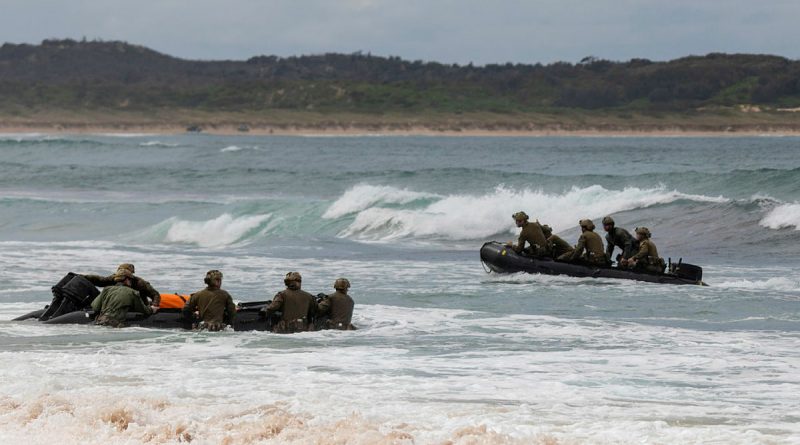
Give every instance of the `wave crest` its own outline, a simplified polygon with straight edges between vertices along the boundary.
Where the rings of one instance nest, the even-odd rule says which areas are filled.
[[[500,185],[491,192],[481,195],[471,195],[425,196],[438,199],[424,207],[415,209],[387,207],[380,204],[407,201],[420,198],[414,192],[388,187],[380,188],[380,193],[366,187],[349,191],[330,207],[326,213],[328,218],[356,212],[355,220],[342,232],[340,236],[377,240],[389,240],[408,237],[439,238],[450,240],[468,240],[481,239],[502,233],[512,233],[511,214],[522,209],[542,222],[551,225],[556,232],[575,226],[580,218],[595,218],[614,213],[684,200],[715,203],[730,202],[727,198],[682,193],[662,186],[646,189],[630,187],[619,190],[609,190],[599,185],[594,185],[587,187],[574,187],[562,194],[555,194],[529,189],[517,190]],[[356,194],[364,199],[353,199]]]
[[[235,217],[230,214],[226,213],[215,218],[204,221],[196,221],[184,220],[174,217],[170,218],[154,227],[151,231],[161,242],[185,244],[193,244],[203,247],[220,247],[230,245],[250,237],[261,228],[263,224],[271,218],[271,214],[265,214]]]
[[[389,186],[377,186],[365,184],[360,184],[347,191],[329,207],[323,215],[323,218],[330,219],[334,219],[362,211],[376,204],[406,204],[425,199],[441,198],[441,196],[433,194],[412,191],[405,189],[400,189]]]
[[[760,220],[759,225],[772,229],[795,228],[795,230],[800,230],[800,203],[797,202],[789,204],[783,204],[776,207],[771,210]]]

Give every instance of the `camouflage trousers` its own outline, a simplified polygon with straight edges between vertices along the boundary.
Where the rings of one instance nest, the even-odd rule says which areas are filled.
[[[290,321],[283,320],[279,321],[274,327],[273,332],[277,333],[286,334],[304,332],[309,330],[309,324],[303,319],[299,319],[297,320],[288,320]]]
[[[216,332],[224,330],[226,326],[224,322],[210,322],[200,322],[197,328],[199,330],[206,330],[212,332]]]
[[[356,330],[355,326],[349,323],[345,323],[330,321],[332,320],[326,320],[319,329],[330,330],[328,329],[337,330]]]
[[[116,319],[105,314],[101,314],[95,318],[95,324],[97,325],[106,326],[116,328],[121,328],[127,326],[124,322]]]

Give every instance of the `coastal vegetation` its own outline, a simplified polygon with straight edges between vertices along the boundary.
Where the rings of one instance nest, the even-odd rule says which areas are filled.
[[[259,56],[243,61],[203,61],[178,59],[141,46],[115,41],[46,40],[38,45],[4,43],[0,49],[0,116],[5,125],[45,124],[74,125],[94,122],[139,125],[159,123],[217,125],[247,124],[253,126],[425,127],[451,129],[527,129],[686,128],[709,131],[747,129],[800,129],[800,62],[770,55],[710,54],[660,62],[641,59],[619,62],[587,57],[577,63],[462,65],[407,60],[361,53],[312,55],[293,57]]]

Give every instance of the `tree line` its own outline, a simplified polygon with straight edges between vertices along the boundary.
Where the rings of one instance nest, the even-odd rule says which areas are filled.
[[[686,57],[665,62],[637,59],[621,62],[588,57],[576,63],[528,64],[511,63],[480,66],[406,60],[360,53],[307,55],[294,57],[259,56],[243,61],[201,61],[176,58],[139,46],[117,41],[66,40],[46,40],[38,45],[6,43],[0,47],[0,108],[16,107],[33,108],[45,106],[72,109],[175,107],[215,110],[313,109],[321,111],[408,111],[431,110],[450,112],[486,111],[504,113],[574,108],[579,109],[684,110],[706,107],[748,104],[779,107],[800,107],[800,62],[777,56],[744,54],[713,54]]]

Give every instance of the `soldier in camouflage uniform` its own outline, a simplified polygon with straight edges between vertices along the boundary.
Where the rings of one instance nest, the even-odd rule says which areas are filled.
[[[524,212],[520,211],[512,215],[517,227],[521,228],[520,234],[516,246],[511,242],[507,242],[506,246],[511,248],[518,253],[525,251],[535,256],[546,256],[549,254],[547,246],[548,245],[541,226],[538,222],[529,222],[529,216]],[[526,242],[530,245],[529,249],[524,248]]]
[[[552,228],[548,225],[543,225],[542,228],[543,232],[547,239],[549,246],[550,253],[553,258],[558,258],[566,254],[570,254],[574,251],[574,247],[558,236],[552,233]]]
[[[98,297],[90,304],[96,315],[95,324],[119,328],[126,326],[126,316],[128,312],[138,312],[147,315],[152,314],[152,310],[143,303],[138,291],[132,288],[133,282],[133,274],[127,269],[120,269],[112,277],[116,285],[105,287]]]
[[[356,330],[351,322],[354,306],[354,301],[347,293],[350,286],[350,281],[344,278],[339,278],[334,283],[335,292],[329,295],[320,302],[317,311],[317,316],[329,315],[329,318],[321,325],[316,327],[321,329]]]
[[[315,314],[317,307],[316,299],[310,294],[301,289],[302,276],[297,272],[290,272],[286,274],[284,281],[286,289],[276,294],[271,302],[266,309],[267,319],[275,312],[282,311],[281,319],[276,325],[272,331],[276,333],[295,333],[309,330],[309,323]]]
[[[195,311],[199,311],[199,317],[202,322],[201,327],[210,331],[219,331],[224,329],[226,324],[233,325],[236,313],[236,309],[231,296],[227,291],[221,289],[223,275],[221,271],[217,270],[212,270],[207,272],[204,281],[208,287],[193,294],[183,308],[183,314],[185,318],[193,318]]]
[[[651,238],[651,233],[647,227],[640,227],[635,230],[639,243],[639,249],[637,253],[627,260],[623,260],[625,266],[646,271],[652,273],[663,273],[665,266],[665,262],[659,255],[656,247]]]
[[[602,239],[593,231],[595,227],[594,223],[588,219],[584,219],[579,221],[582,232],[579,238],[578,243],[572,253],[563,255],[558,259],[574,262],[582,262],[597,266],[607,266],[608,262],[605,256]]]
[[[144,304],[152,306],[153,311],[157,311],[160,304],[160,294],[152,287],[148,281],[134,275],[135,271],[134,265],[129,263],[123,263],[118,266],[117,272],[109,276],[91,275],[81,275],[86,279],[97,287],[101,287],[112,286],[116,284],[114,277],[122,270],[128,270],[132,276],[132,288],[139,292]]]
[[[615,220],[610,216],[605,216],[602,221],[604,230],[607,232],[606,237],[606,256],[610,261],[615,247],[619,247],[622,251],[621,255],[617,257],[618,264],[622,265],[621,259],[628,259],[638,251],[639,243],[628,231],[622,228],[615,227]]]

